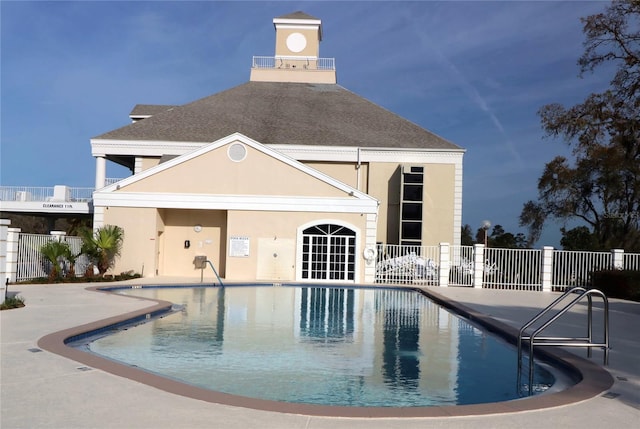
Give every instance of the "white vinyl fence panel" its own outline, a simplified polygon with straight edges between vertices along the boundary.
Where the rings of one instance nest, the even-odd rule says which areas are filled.
[[[47,277],[51,269],[51,264],[42,254],[40,250],[44,245],[59,238],[49,235],[20,233],[18,243],[18,251],[16,281],[23,281],[43,277]],[[76,255],[80,253],[82,242],[79,237],[62,237],[61,239],[69,244],[72,252]],[[76,275],[83,275],[89,264],[88,259],[83,255],[76,260],[75,269]],[[65,263],[61,268],[64,276],[70,268],[69,264]]]

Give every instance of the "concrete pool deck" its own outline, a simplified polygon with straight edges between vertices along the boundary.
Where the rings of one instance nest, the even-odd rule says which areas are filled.
[[[43,350],[39,346],[39,340],[49,334],[84,324],[150,307],[149,301],[86,290],[87,284],[69,285],[10,285],[8,290],[25,298],[26,308],[0,312],[0,427],[4,428],[218,428],[401,428],[433,427],[444,428],[512,427],[527,428],[551,427],[610,428],[634,426],[640,418],[640,304],[610,299],[611,345],[609,371],[615,381],[612,387],[597,396],[577,403],[539,410],[507,413],[498,405],[495,414],[477,416],[414,418],[385,418],[379,419],[322,417],[269,412],[212,403],[177,395],[122,377],[118,376]],[[555,298],[557,294],[534,292],[521,292],[463,288],[435,288],[426,289],[513,327],[518,327]],[[180,279],[148,279],[126,282],[131,284],[188,283]],[[569,319],[557,328],[576,329],[575,319]],[[602,365],[602,352],[595,350],[590,361]],[[586,356],[586,350],[568,349],[582,358]]]

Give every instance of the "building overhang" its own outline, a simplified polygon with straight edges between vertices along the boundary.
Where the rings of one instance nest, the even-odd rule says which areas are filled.
[[[326,161],[357,162],[358,158],[362,162],[441,163],[452,163],[456,159],[462,159],[466,149],[369,147],[312,145],[276,144],[264,144],[268,147],[299,161]],[[123,140],[91,139],[92,156],[109,158],[118,155],[127,156],[154,157],[160,157],[164,155],[181,155],[203,147],[212,142],[183,142],[152,140]]]
[[[83,214],[91,214],[93,211],[93,205],[89,202],[52,201],[0,201],[0,211],[4,212],[25,213],[54,214],[66,215]]]
[[[378,210],[378,202],[373,199],[347,198],[336,198],[295,196],[231,195],[183,194],[124,192],[108,192],[96,191],[94,195],[94,207],[164,208],[212,210],[276,211],[289,212],[355,213],[366,214],[376,214]]]

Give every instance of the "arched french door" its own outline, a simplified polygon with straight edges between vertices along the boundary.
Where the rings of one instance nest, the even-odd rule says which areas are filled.
[[[302,250],[301,279],[306,280],[351,281],[355,281],[356,265],[356,232],[346,226],[326,223],[306,227],[302,232]]]

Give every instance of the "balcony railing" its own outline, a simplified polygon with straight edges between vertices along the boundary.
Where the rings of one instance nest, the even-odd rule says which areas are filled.
[[[63,196],[56,195],[56,187],[41,187],[11,186],[0,186],[0,200],[5,201],[30,202],[43,202],[55,200],[74,202],[86,202],[91,201],[94,188],[77,188],[65,187],[61,190]]]
[[[83,187],[71,187],[65,186],[43,187],[15,186],[0,186],[0,201],[27,202],[41,202],[56,201],[79,202],[87,202],[92,201],[95,188]],[[122,178],[105,178],[105,187],[124,179]]]
[[[301,70],[313,70],[328,71],[335,70],[335,58],[298,57],[283,57],[253,56],[252,68],[263,69],[278,69]]]

